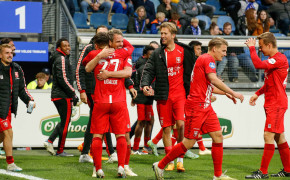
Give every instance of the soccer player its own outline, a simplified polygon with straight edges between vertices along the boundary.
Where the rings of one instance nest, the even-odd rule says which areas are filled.
[[[275,36],[269,31],[258,36],[259,44],[259,49],[265,56],[269,56],[268,60],[262,61],[258,56],[255,48],[256,40],[250,37],[245,43],[249,48],[252,61],[256,69],[265,69],[265,76],[264,85],[250,98],[249,105],[255,106],[257,100],[260,95],[264,94],[265,98],[264,108],[266,115],[266,119],[264,131],[264,137],[265,145],[260,168],[256,171],[246,177],[246,179],[264,179],[269,178],[268,173],[268,166],[274,154],[275,148],[274,141],[277,144],[281,160],[284,168],[276,174],[270,175],[273,177],[290,177],[290,156],[289,147],[284,135],[284,115],[288,107],[288,100],[286,92],[286,89],[289,65],[286,56],[278,52],[277,44]]]
[[[93,110],[94,103],[92,97],[94,92],[95,86],[95,82],[94,73],[92,73],[94,72],[86,73],[85,68],[82,64],[83,59],[88,55],[88,53],[95,49],[93,41],[93,37],[89,44],[83,48],[79,58],[76,70],[76,80],[78,89],[80,93],[80,98],[82,102],[89,105],[90,109],[90,115],[85,134],[84,138],[84,142],[80,145],[79,144],[78,148],[81,152],[81,154],[79,158],[79,162],[93,162],[92,158],[88,155],[89,151],[92,140],[92,134],[90,133],[91,119],[91,114]],[[112,143],[111,136],[110,132],[105,134],[106,149],[109,156],[109,162],[116,162],[117,160],[117,155],[115,152]],[[102,32],[108,32],[108,28],[106,26],[100,25],[96,30],[96,34]]]
[[[185,104],[185,110],[186,120],[184,134],[184,138],[182,142],[174,146],[172,150],[160,161],[153,164],[153,169],[157,179],[163,179],[164,167],[171,161],[183,154],[189,149],[192,148],[198,138],[200,133],[206,134],[207,132],[211,137],[213,142],[212,145],[212,156],[214,167],[214,180],[227,179],[233,179],[228,176],[222,174],[223,144],[223,136],[218,118],[211,105],[211,97],[212,93],[225,95],[231,99],[236,103],[236,98],[240,99],[242,103],[244,98],[243,95],[232,90],[223,83],[216,75],[216,70],[215,61],[221,61],[226,54],[228,42],[221,38],[213,38],[208,45],[208,53],[201,55],[196,62],[192,73],[190,91]]]
[[[72,105],[76,105],[79,100],[75,93],[73,86],[73,78],[71,72],[72,68],[70,64],[69,57],[71,48],[68,39],[62,38],[57,41],[56,46],[56,50],[52,57],[53,66],[52,67],[53,80],[53,84],[51,92],[51,99],[56,107],[58,112],[60,116],[61,121],[57,125],[47,141],[43,142],[46,149],[50,154],[62,157],[72,156],[74,155],[64,152],[64,148],[69,124],[71,119]],[[53,143],[58,136],[59,138],[57,151],[56,154],[53,147]]]
[[[10,171],[22,171],[22,168],[18,167],[14,162],[14,159],[12,154],[13,148],[13,143],[12,145],[13,137],[13,133],[11,123],[11,113],[17,114],[18,98],[19,96],[23,102],[28,105],[30,101],[34,101],[32,96],[28,92],[26,88],[24,74],[21,67],[16,63],[12,62],[13,56],[13,48],[8,44],[0,44],[0,60],[1,58],[0,67],[0,101],[1,99],[0,108],[0,143],[4,142],[3,143],[4,150],[6,154],[7,170]]]
[[[160,27],[162,47],[155,50],[146,64],[142,75],[141,86],[145,95],[151,95],[149,86],[156,77],[154,99],[157,100],[157,107],[160,123],[163,130],[163,139],[166,155],[172,150],[171,134],[172,126],[176,125],[178,133],[178,137],[177,142],[181,142],[184,134],[184,106],[187,94],[188,94],[190,86],[190,78],[194,63],[196,58],[192,50],[189,46],[179,42],[175,42],[177,30],[175,24],[168,22],[164,22]],[[184,172],[185,170],[183,166],[183,154],[177,160],[177,171]],[[167,170],[174,170],[174,162],[172,162],[168,165]]]
[[[105,175],[101,168],[102,140],[103,134],[108,131],[110,125],[111,131],[116,134],[117,143],[118,167],[118,177],[125,177],[126,175],[124,168],[127,149],[127,145],[125,135],[128,127],[130,127],[129,120],[129,115],[126,102],[126,93],[124,83],[124,78],[130,77],[132,72],[132,63],[130,57],[134,48],[128,41],[124,40],[124,48],[118,49],[108,48],[109,39],[114,39],[114,35],[117,44],[123,45],[123,37],[121,31],[117,30],[111,30],[111,34],[100,33],[96,35],[95,42],[99,50],[91,51],[83,61],[83,63],[86,67],[86,71],[89,72],[94,71],[96,79],[96,86],[94,94],[94,107],[92,115],[91,132],[93,135],[93,139],[91,147],[93,155],[95,167],[97,173],[97,177],[103,178]],[[112,41],[110,41],[110,45],[112,45]],[[114,32],[118,31],[118,33]]]

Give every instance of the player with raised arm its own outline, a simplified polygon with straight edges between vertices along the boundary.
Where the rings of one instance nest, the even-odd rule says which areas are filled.
[[[153,164],[153,169],[155,173],[156,179],[164,179],[163,177],[164,167],[170,162],[181,155],[185,154],[188,149],[192,148],[198,138],[200,133],[206,134],[207,132],[211,137],[213,142],[212,145],[212,156],[214,168],[214,180],[227,179],[234,179],[222,173],[223,149],[223,136],[218,118],[211,105],[211,97],[213,93],[225,95],[236,103],[236,98],[240,99],[242,103],[244,98],[243,95],[232,90],[219,79],[217,78],[216,71],[215,61],[221,61],[226,54],[228,42],[221,38],[213,38],[208,45],[208,53],[201,55],[196,62],[192,74],[190,87],[190,91],[185,104],[185,112],[186,118],[184,134],[184,138],[182,142],[174,146],[170,152],[160,161]]]
[[[258,36],[259,44],[259,49],[265,56],[269,56],[268,60],[262,61],[258,56],[255,48],[256,40],[252,38],[248,39],[245,44],[249,47],[252,61],[256,69],[265,69],[265,77],[264,84],[250,99],[249,104],[255,107],[257,99],[260,95],[264,94],[265,98],[264,109],[265,109],[266,119],[264,131],[264,137],[265,145],[260,168],[244,178],[249,179],[265,179],[269,178],[268,173],[268,167],[275,151],[275,142],[277,144],[281,160],[284,168],[276,174],[270,175],[273,177],[290,177],[290,155],[289,146],[285,138],[284,129],[284,116],[288,106],[288,100],[286,92],[286,89],[289,65],[286,56],[279,52],[278,51],[276,38],[271,32],[267,32]]]

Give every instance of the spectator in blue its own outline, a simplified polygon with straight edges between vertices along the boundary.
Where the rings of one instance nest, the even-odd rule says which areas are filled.
[[[201,30],[198,24],[199,22],[199,20],[195,17],[191,19],[191,25],[186,28],[184,34],[193,35],[201,35]]]
[[[146,24],[146,12],[144,7],[142,6],[141,6],[137,8],[133,17],[130,17],[129,20],[126,33],[141,34],[146,34],[146,29],[147,31]]]
[[[156,14],[156,18],[151,24],[151,29],[150,33],[152,34],[156,34],[160,33],[160,29],[159,29],[161,24],[164,22],[168,21],[167,20],[165,17],[165,14],[163,12],[159,12]]]
[[[78,3],[79,1],[81,11],[84,13],[86,18],[88,19],[88,9],[90,9],[94,12],[109,14],[110,10],[111,10],[111,6],[110,2],[102,0],[78,0]]]
[[[289,34],[290,18],[290,1],[288,0],[279,0],[276,2],[271,6],[269,8],[267,11],[275,21],[278,24],[278,28],[282,31],[281,32],[287,36],[288,32]]]
[[[137,10],[138,7],[143,6],[145,9],[147,18],[146,16],[146,24],[149,29],[151,25],[151,22],[155,20],[156,16],[155,7],[153,3],[149,0],[132,0],[133,5],[135,10]]]
[[[133,15],[134,11],[133,3],[132,5],[129,0],[127,3],[125,0],[114,0],[113,7],[112,6],[112,11],[116,13],[120,13],[128,15],[128,16]]]

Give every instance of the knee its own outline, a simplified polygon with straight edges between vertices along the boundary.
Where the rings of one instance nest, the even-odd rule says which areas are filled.
[[[85,1],[82,1],[80,4],[82,8],[86,8],[90,5]]]
[[[171,128],[170,127],[166,127],[164,128],[163,129],[163,134],[167,134],[168,135],[169,134],[170,136]]]
[[[219,131],[215,133],[213,140],[214,143],[222,143],[223,141],[223,136],[221,131]]]
[[[111,4],[108,2],[103,2],[102,5],[105,9],[107,8],[111,8]]]

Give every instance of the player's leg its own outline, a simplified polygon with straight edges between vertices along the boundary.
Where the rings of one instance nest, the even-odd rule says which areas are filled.
[[[104,134],[93,134],[93,137],[91,147],[91,153],[93,157],[94,167],[97,173],[97,176],[103,178],[105,176],[102,170],[102,152],[103,148],[102,145],[103,139],[102,141],[103,135]]]
[[[159,156],[157,150],[157,146],[158,142],[162,139],[163,133],[163,129],[161,128],[157,135],[151,140],[150,139],[147,143],[148,145],[152,150],[152,151],[155,156]]]
[[[213,142],[212,143],[212,156],[214,167],[214,176],[216,177],[220,177],[222,174],[222,170],[223,152],[223,140],[222,131],[216,131],[212,132],[209,132],[210,137],[211,137]]]
[[[197,143],[199,147],[199,155],[211,155],[211,151],[206,148],[205,147],[203,142],[202,135],[199,135],[198,140],[197,138]]]
[[[137,111],[138,119],[137,124],[135,130],[135,135],[133,149],[133,153],[136,154],[140,154],[139,150],[139,146],[142,134],[145,124],[145,113],[146,113],[145,109],[145,105],[143,104],[137,104]]]

